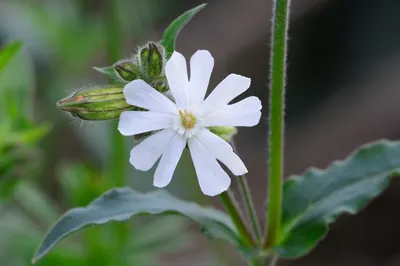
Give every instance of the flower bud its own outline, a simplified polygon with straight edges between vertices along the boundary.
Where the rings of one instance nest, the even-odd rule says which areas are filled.
[[[123,92],[123,86],[113,86],[111,87],[105,87],[87,90],[81,90],[64,99],[57,102],[57,107],[64,111],[68,112],[73,116],[79,117],[84,120],[106,120],[118,118],[123,111],[135,110],[137,108],[126,103]]]
[[[232,137],[237,133],[237,129],[235,127],[229,126],[215,126],[207,128],[210,130],[210,131],[223,139],[228,142],[230,142]]]
[[[146,46],[139,51],[139,55],[141,68],[142,72],[151,80],[158,78],[162,73],[163,71],[163,47],[159,46],[155,43],[153,42],[149,42]]]
[[[166,81],[165,81],[161,79],[159,80],[153,84],[154,88],[158,91],[162,93],[164,93],[168,91],[169,89]]]
[[[137,79],[137,66],[132,62],[128,60],[122,60],[124,61],[120,61],[115,64],[114,63],[114,68],[117,72],[119,74],[120,78],[126,81],[132,81],[136,79]]]

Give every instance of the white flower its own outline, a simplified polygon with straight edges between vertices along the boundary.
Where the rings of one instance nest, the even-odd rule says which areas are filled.
[[[228,167],[234,175],[241,175],[247,173],[246,167],[227,142],[211,132],[206,128],[213,126],[241,126],[250,127],[258,124],[261,114],[261,101],[256,97],[250,97],[233,104],[227,104],[250,87],[250,79],[236,74],[231,74],[222,81],[208,97],[204,99],[214,64],[214,59],[208,51],[200,50],[193,55],[190,61],[190,81],[188,77],[186,61],[182,54],[175,51],[167,63],[165,69],[167,80],[175,103],[142,80],[134,80],[125,86],[124,93],[127,103],[143,108],[149,111],[126,111],[121,114],[118,129],[125,136],[140,134],[145,132],[158,131],[144,140],[132,149],[130,153],[130,163],[137,169],[144,171],[150,170],[157,160],[161,157],[160,161],[155,172],[153,185],[157,187],[164,187],[170,183],[175,169],[184,149],[188,145],[202,192],[207,195],[214,196],[227,190],[230,185],[230,179],[228,175],[217,162],[218,160]]]

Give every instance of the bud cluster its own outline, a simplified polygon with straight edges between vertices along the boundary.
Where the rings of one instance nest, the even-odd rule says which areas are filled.
[[[164,72],[164,67],[166,62],[165,55],[165,49],[161,46],[153,42],[149,42],[144,46],[139,49],[137,55],[132,58],[133,59],[122,60],[114,64],[114,68],[118,74],[121,79],[127,82],[137,79],[141,79],[155,88],[160,92],[164,92],[168,90],[168,88]]]
[[[69,96],[57,102],[57,107],[64,111],[68,112],[73,116],[78,117],[84,120],[106,120],[118,118],[123,111],[138,110],[139,108],[129,105],[126,101],[123,92],[123,85],[115,85],[111,86],[106,86],[98,87],[94,89],[80,90]],[[112,79],[121,81],[119,83],[125,84],[136,79],[142,79],[161,92],[166,92],[168,88],[164,72],[165,60],[165,49],[161,46],[153,42],[149,42],[144,46],[139,49],[137,54],[132,58],[119,61],[111,67],[101,68],[95,68],[100,72],[107,75]]]
[[[57,107],[62,110],[70,113],[72,116],[91,121],[106,120],[119,118],[120,114],[125,111],[142,110],[138,108],[127,103],[123,92],[125,84],[137,79],[142,79],[151,86],[168,97],[169,90],[164,68],[166,64],[165,48],[159,44],[153,42],[149,42],[144,46],[139,48],[137,54],[129,59],[121,60],[111,66],[103,68],[94,68],[98,71],[108,76],[114,83],[119,85],[99,86],[93,89],[86,89],[80,90],[65,98],[57,102]],[[229,142],[230,140],[237,132],[236,127],[209,127],[210,131]],[[196,121],[193,115],[189,113],[180,111],[183,125],[187,129],[191,129]],[[134,139],[139,140],[152,133],[151,132],[136,135]]]

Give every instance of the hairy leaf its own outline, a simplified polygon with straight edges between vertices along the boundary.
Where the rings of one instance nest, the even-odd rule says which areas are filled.
[[[230,217],[224,213],[214,209],[203,207],[195,203],[183,201],[172,196],[165,191],[159,190],[146,194],[139,193],[129,188],[119,188],[108,191],[85,207],[72,209],[62,216],[50,230],[45,237],[42,243],[32,261],[37,261],[45,255],[64,237],[86,226],[104,224],[113,221],[125,221],[134,215],[147,214],[176,214],[184,216],[200,224],[201,229],[204,233],[212,238],[225,240],[229,241],[237,246],[241,245],[235,228],[231,221]]]
[[[390,182],[392,177],[400,173],[400,142],[392,142],[384,140],[365,145],[357,150],[345,160],[332,163],[330,167],[325,170],[321,170],[313,168],[307,171],[304,175],[291,177],[285,182],[283,192],[283,210],[280,237],[280,243],[275,249],[282,257],[291,258],[302,256],[311,250],[328,233],[328,224],[333,222],[337,216],[343,213],[356,214],[374,198],[384,191]]]
[[[204,3],[192,9],[187,11],[172,22],[166,30],[164,31],[163,38],[161,41],[161,45],[165,48],[166,52],[166,56],[168,60],[169,59],[173,52],[175,48],[175,42],[177,37],[179,33],[188,22],[200,11],[207,5]]]

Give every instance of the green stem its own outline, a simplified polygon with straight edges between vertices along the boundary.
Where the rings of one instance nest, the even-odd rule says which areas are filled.
[[[284,103],[285,89],[286,67],[287,39],[288,21],[290,0],[274,0],[273,15],[272,38],[270,80],[271,84],[269,102],[270,109],[269,112],[269,198],[268,203],[267,234],[264,245],[265,248],[270,248],[276,245],[279,240],[279,234],[281,215],[283,172],[284,130]]]
[[[263,239],[259,222],[251,192],[248,184],[246,175],[242,175],[237,178],[239,186],[241,196],[244,203],[245,209],[247,214],[250,219],[253,231],[253,232],[258,243],[259,244],[261,244]],[[234,139],[232,137],[231,144],[233,149],[236,154],[238,153]]]
[[[110,126],[111,135],[112,143],[111,162],[110,173],[110,177],[113,181],[112,183],[116,186],[125,186],[126,166],[124,142],[123,136],[118,132],[117,127],[117,122],[113,122]],[[108,57],[109,63],[114,63],[122,57],[121,53],[122,39],[121,24],[118,17],[118,1],[109,1],[108,12],[108,32],[107,41]]]
[[[249,265],[254,266],[276,266],[279,258],[277,255],[273,254],[261,254],[260,256],[252,259],[249,263]]]
[[[253,238],[244,221],[243,216],[240,211],[239,205],[237,203],[232,193],[233,192],[229,190],[220,194],[220,199],[225,208],[229,214],[234,224],[240,235],[242,240],[247,247],[254,247],[257,245],[256,244]]]

